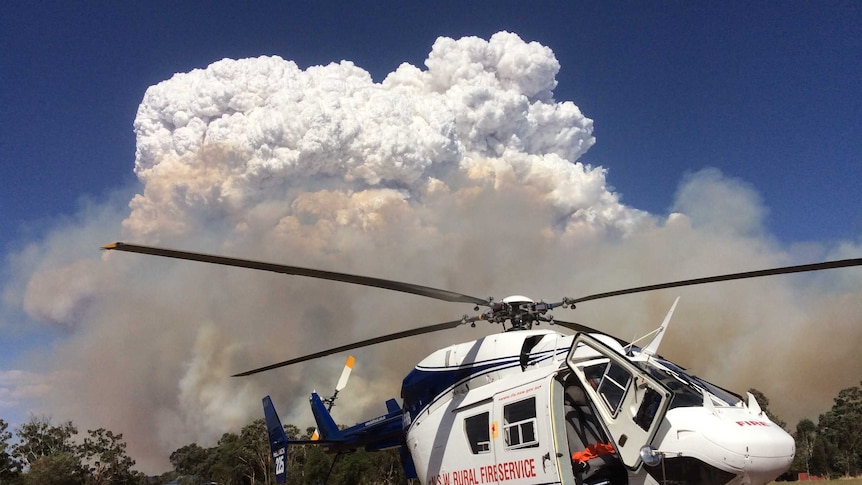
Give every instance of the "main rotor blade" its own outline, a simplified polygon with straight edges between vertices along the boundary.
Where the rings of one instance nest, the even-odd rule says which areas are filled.
[[[862,258],[856,258],[810,264],[791,266],[761,270],[705,277],[637,287],[596,294],[574,299],[566,299],[564,303],[572,304],[617,296],[671,288],[718,282],[744,279],[776,275],[816,271],[857,266],[862,266]]]
[[[576,332],[593,333],[597,333],[606,334],[606,332],[600,331],[591,327],[582,324],[554,319],[551,325],[558,325],[564,327],[568,329]]]
[[[484,306],[488,306],[488,300],[475,297],[447,290],[385,279],[278,264],[229,257],[182,251],[118,242],[102,246],[102,249],[123,251],[179,259],[245,268],[342,282],[365,286],[369,286],[427,297],[449,302],[468,303]]]
[[[239,377],[246,376],[318,358],[363,347],[405,338],[453,328],[463,324],[477,321],[479,317],[471,317],[422,327],[415,329],[399,332],[325,350],[311,354],[243,372],[234,375],[231,377]]]

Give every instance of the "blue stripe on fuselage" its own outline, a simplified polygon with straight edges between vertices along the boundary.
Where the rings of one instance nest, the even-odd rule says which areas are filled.
[[[416,366],[405,378],[402,385],[402,397],[404,401],[404,411],[409,417],[407,421],[409,423],[439,397],[461,384],[475,378],[486,374],[520,366],[520,356],[510,356],[482,361],[456,366]],[[555,349],[531,354],[527,364],[532,365],[554,357],[555,354],[566,354],[569,349]]]

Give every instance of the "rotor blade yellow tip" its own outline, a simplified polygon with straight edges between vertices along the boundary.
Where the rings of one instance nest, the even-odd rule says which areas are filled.
[[[110,250],[117,249],[123,243],[119,242],[114,242],[105,245],[101,247],[101,249],[106,250]]]
[[[352,356],[348,356],[345,366],[352,369],[353,365],[354,367],[355,358]]]

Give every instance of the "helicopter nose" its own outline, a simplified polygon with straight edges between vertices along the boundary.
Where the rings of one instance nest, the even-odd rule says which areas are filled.
[[[792,437],[779,426],[765,419],[734,413],[738,416],[722,416],[722,425],[703,436],[723,451],[723,461],[729,468],[737,470],[748,478],[747,483],[768,483],[776,478],[790,467],[795,451],[795,443]]]
[[[795,451],[795,443],[792,437],[780,427],[759,414],[751,413],[747,408],[725,407],[678,407],[667,412],[666,417],[668,426],[655,442],[656,448],[665,453],[669,465],[675,456],[693,458],[702,462],[706,468],[711,467],[722,472],[714,476],[716,484],[726,478],[736,484],[768,484],[790,467]]]

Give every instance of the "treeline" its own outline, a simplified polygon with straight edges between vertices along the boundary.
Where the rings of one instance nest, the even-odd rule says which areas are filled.
[[[231,433],[224,434],[213,448],[204,448],[194,443],[185,446],[173,452],[169,457],[176,475],[181,477],[180,484],[198,485],[214,482],[221,484],[253,484],[269,485],[275,483],[267,433],[264,420],[257,420],[243,428],[239,435]],[[287,455],[287,483],[298,485],[314,485],[324,483],[344,485],[383,485],[406,484],[398,453],[392,450],[381,452],[369,453],[362,450],[339,456],[333,465],[334,455],[326,454],[320,446],[292,446]],[[315,428],[308,428],[303,435],[295,425],[284,425],[289,440],[308,440]]]
[[[843,389],[838,394],[830,411],[820,415],[816,424],[809,419],[801,419],[792,432],[796,442],[796,455],[791,468],[791,472],[813,475],[835,477],[854,477],[862,474],[862,381],[859,386]]]
[[[126,453],[126,445],[121,435],[104,429],[89,430],[83,440],[77,441],[78,429],[71,421],[54,426],[48,418],[31,417],[30,421],[20,426],[16,431],[16,442],[11,444],[13,435],[8,428],[8,423],[0,418],[0,484],[21,485],[69,485],[140,484],[148,483],[145,475],[131,470],[135,463]]]
[[[174,481],[182,485],[200,485],[214,483],[222,485],[269,485],[275,482],[266,427],[262,419],[252,422],[237,433],[224,433],[214,447],[205,448],[193,442],[172,452],[169,459],[174,469],[159,476],[148,476],[133,469],[135,461],[127,455],[123,436],[104,429],[90,430],[82,440],[77,440],[78,430],[71,421],[54,426],[48,418],[33,417],[14,432],[15,441],[7,423],[0,418],[0,485],[159,485]],[[328,483],[348,485],[390,485],[406,483],[397,452],[389,451],[374,453],[360,451],[340,456],[332,467],[333,456],[325,453],[319,446],[295,446],[288,453],[288,483],[299,485],[314,485],[322,483],[330,476]],[[289,439],[308,439],[314,428],[301,435],[296,425],[285,425]]]
[[[123,436],[104,429],[88,430],[83,439],[77,439],[78,430],[71,421],[54,426],[48,418],[33,418],[15,430],[15,441],[6,421],[0,419],[0,485],[154,485],[176,481],[182,485],[200,485],[214,482],[223,485],[270,485],[275,483],[266,428],[263,420],[256,420],[235,433],[225,433],[215,446],[206,448],[194,443],[179,448],[169,455],[173,470],[157,477],[148,477],[134,470],[135,461],[127,455]],[[858,476],[862,469],[862,382],[859,386],[840,390],[830,411],[820,415],[817,423],[805,418],[792,430],[768,409],[769,400],[757,390],[750,390],[771,419],[792,433],[796,441],[796,456],[787,477],[801,472],[823,476]],[[295,446],[288,452],[287,482],[296,485],[313,485],[324,483],[335,485],[399,485],[407,483],[396,451],[369,453],[362,451],[339,456],[333,466],[333,457],[317,446]],[[308,439],[314,428],[308,428],[303,434],[295,425],[284,425],[289,439]]]

